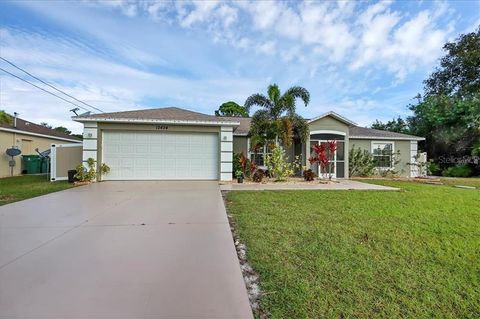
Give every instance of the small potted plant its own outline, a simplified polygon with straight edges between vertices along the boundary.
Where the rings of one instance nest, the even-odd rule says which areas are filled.
[[[236,179],[237,177],[237,182],[239,183],[243,183],[244,175],[243,177],[243,172],[241,170],[237,170],[235,173]]]

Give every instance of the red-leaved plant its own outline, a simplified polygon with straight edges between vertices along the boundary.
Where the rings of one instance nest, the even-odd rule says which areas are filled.
[[[327,142],[327,144],[317,144],[313,145],[314,155],[308,159],[311,164],[318,163],[320,167],[320,171],[328,171],[328,176],[331,181],[332,176],[332,172],[333,164],[330,159],[334,157],[335,152],[337,148],[337,140],[332,140]],[[328,143],[328,148],[326,147]]]

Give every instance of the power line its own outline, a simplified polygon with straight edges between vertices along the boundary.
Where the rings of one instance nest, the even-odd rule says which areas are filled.
[[[105,113],[102,110],[92,105],[82,101],[67,93],[61,90],[41,79],[35,76],[29,72],[23,69],[12,62],[0,56],[0,59],[4,61],[23,72],[35,79],[46,85],[63,94],[89,107],[102,113]]]
[[[82,106],[76,104],[66,99],[39,86],[12,73],[2,68],[0,68],[0,70],[14,77],[31,85],[45,92],[63,100],[64,101],[82,109],[88,112],[90,111],[86,108]]]

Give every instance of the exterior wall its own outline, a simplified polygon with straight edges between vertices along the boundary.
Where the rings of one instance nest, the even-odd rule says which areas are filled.
[[[83,154],[82,144],[52,144],[51,149],[51,181],[55,181],[64,180],[68,179],[68,170],[72,170],[76,168],[76,166],[82,163],[82,152]]]
[[[309,124],[310,134],[314,134],[312,132],[319,130],[326,130],[339,131],[345,133],[347,136],[349,133],[349,126],[346,124],[332,117],[327,116],[327,117],[322,118],[310,123]]]
[[[168,124],[139,124],[117,123],[106,123],[84,122],[84,138],[83,161],[85,166],[88,158],[91,157],[97,161],[97,172],[102,164],[102,132],[107,130],[138,131],[197,132],[215,132],[219,134],[219,179],[223,181],[228,181],[232,180],[233,140],[233,127],[205,126],[172,125]],[[98,176],[99,181],[102,176]]]
[[[51,144],[58,143],[66,144],[75,142],[71,142],[56,139],[10,132],[0,131],[0,177],[5,177],[10,176],[10,171],[9,162],[12,157],[5,155],[5,150],[13,146],[17,146],[23,153],[19,156],[13,157],[17,164],[14,168],[14,175],[20,175],[22,170],[22,160],[21,155],[33,155],[37,154],[35,150],[37,147],[40,151],[44,151],[50,148]]]
[[[96,160],[96,171],[98,172],[100,168],[102,162],[100,157],[101,151],[101,142],[99,142],[99,137],[102,135],[99,131],[98,126],[96,122],[91,123],[87,122],[88,123],[84,123],[83,142],[82,160],[84,167],[88,169],[87,161],[90,157]],[[101,177],[97,175],[97,179],[101,179]]]
[[[340,121],[330,116],[327,116],[310,123],[309,125],[310,134],[319,134],[315,132],[319,132],[326,133],[329,131],[334,132],[338,132],[345,136],[345,162],[344,160],[345,165],[344,174],[345,178],[349,178],[348,169],[349,164],[348,151],[350,149],[349,132],[349,126],[343,122]],[[310,135],[304,147],[305,155],[305,165],[308,169],[310,167],[310,163],[306,159],[310,158]]]
[[[382,140],[360,139],[350,139],[350,145],[349,150],[353,148],[359,148],[367,150],[371,153],[371,145],[372,141],[376,141],[381,142],[381,141],[390,142],[394,142],[394,152],[400,151],[400,157],[399,155],[400,162],[395,166],[395,170],[398,171],[400,176],[410,177],[411,166],[407,164],[412,162],[411,157],[411,141],[407,140],[390,140],[386,139]]]
[[[246,157],[248,153],[248,138],[245,136],[234,136],[233,139],[233,151],[236,155],[236,153],[240,153],[244,152],[243,153]]]
[[[220,181],[231,181],[232,179],[233,163],[232,165],[233,157],[233,127],[221,127],[220,142]]]

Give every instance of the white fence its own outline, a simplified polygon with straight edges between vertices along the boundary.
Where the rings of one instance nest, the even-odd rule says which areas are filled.
[[[50,155],[51,163],[51,173],[50,180],[55,181],[68,180],[68,170],[74,170],[76,166],[82,163],[82,158],[83,144],[79,143],[77,144],[51,144],[51,151]]]

